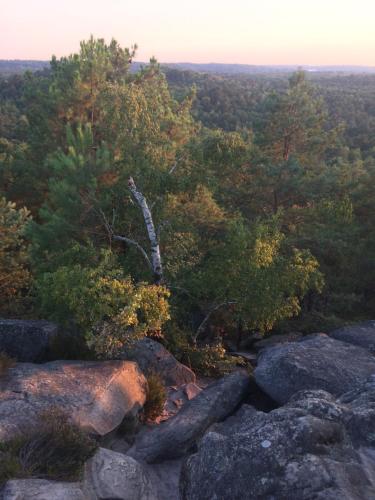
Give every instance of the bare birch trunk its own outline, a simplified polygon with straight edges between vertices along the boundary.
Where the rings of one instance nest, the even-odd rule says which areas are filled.
[[[138,190],[132,177],[130,177],[128,181],[128,185],[131,192],[142,212],[147,231],[151,249],[151,263],[154,276],[154,280],[156,284],[161,284],[163,280],[163,273],[160,250],[158,239],[153,220],[152,215],[144,195]]]

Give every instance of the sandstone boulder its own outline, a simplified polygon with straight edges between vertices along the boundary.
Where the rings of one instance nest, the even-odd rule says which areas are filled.
[[[132,458],[100,447],[95,455],[86,464],[82,482],[71,483],[40,479],[27,479],[11,480],[6,483],[0,495],[3,500],[106,500],[110,499],[117,500],[158,500],[154,493],[155,487],[151,483],[147,472],[142,465],[138,463]]]
[[[259,340],[253,344],[253,348],[258,351],[272,347],[279,344],[283,344],[288,342],[292,342],[300,340],[302,338],[302,334],[297,332],[292,333],[284,334],[271,335]]]
[[[375,321],[368,321],[365,322],[348,326],[335,330],[330,334],[331,337],[337,340],[362,347],[368,350],[373,354],[375,354]]]
[[[53,339],[58,333],[58,328],[56,324],[45,321],[33,320],[22,320],[0,319],[0,352],[4,352],[18,361],[23,362],[40,362],[45,360],[49,349],[50,344]]]
[[[85,468],[84,483],[83,487],[86,498],[102,500],[110,499],[133,500],[157,500],[149,477],[144,467],[129,456],[114,452],[106,449],[100,448],[92,459],[88,461]]]
[[[166,386],[178,386],[192,382],[196,383],[196,377],[192,370],[178,361],[163,345],[149,338],[143,338],[137,342],[133,348],[128,352],[124,354],[125,357],[137,362],[142,371],[146,374],[150,372],[156,372],[161,376]]]
[[[341,396],[338,401],[341,405],[345,405],[350,411],[345,420],[346,427],[351,436],[352,441],[359,445],[375,447],[375,375],[368,379],[364,385]]]
[[[70,361],[56,361],[39,365],[28,363],[19,363],[9,371],[5,379],[1,381],[0,402],[0,440],[8,439],[17,433],[22,427],[37,423],[38,414],[52,407],[61,408],[80,428],[97,435],[105,435],[117,427],[126,415],[137,413],[144,403],[146,398],[147,383],[136,363],[123,361],[90,362]]]
[[[375,498],[375,449],[367,446],[356,447],[346,426],[350,419],[351,408],[335,400],[333,396],[323,391],[304,391],[297,394],[287,406],[268,413],[260,412],[249,406],[243,406],[236,415],[217,425],[213,426],[200,442],[198,452],[187,459],[183,466],[180,482],[181,495],[184,500],[204,500],[208,499],[223,500],[242,500],[246,498],[254,500],[338,500],[355,500]]]
[[[223,420],[235,410],[247,394],[249,387],[249,375],[243,371],[238,371],[226,376],[208,386],[192,399],[184,404],[179,412],[173,417],[151,430],[140,435],[136,442],[135,446],[129,453],[136,458],[149,463],[181,457],[194,446],[196,442],[213,423]]]
[[[6,483],[3,489],[0,493],[0,498],[3,500],[83,500],[88,500],[82,491],[79,483],[58,482],[42,479],[19,479],[17,480],[11,480]]]
[[[349,391],[360,387],[375,371],[375,357],[360,347],[351,345],[331,338],[326,335],[322,334],[307,337],[300,341],[278,345],[262,351],[258,359],[258,365],[254,373],[257,384],[273,399],[279,403],[286,403],[294,393],[300,390],[315,389],[325,390],[337,396]]]

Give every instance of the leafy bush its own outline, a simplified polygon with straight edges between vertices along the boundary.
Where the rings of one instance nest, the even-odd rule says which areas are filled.
[[[30,275],[28,269],[28,251],[26,242],[24,236],[24,231],[29,219],[29,211],[25,208],[17,209],[15,203],[7,202],[5,198],[0,198],[0,298],[0,313],[8,315],[19,314],[22,295],[29,285],[30,281]]]
[[[110,253],[106,253],[96,267],[85,267],[80,264],[59,267],[54,273],[44,273],[38,280],[37,287],[42,311],[46,316],[63,324],[73,320],[79,330],[85,334],[88,345],[96,354],[100,358],[116,358],[126,343],[134,341],[146,335],[159,332],[164,322],[169,319],[168,290],[163,287],[144,283],[134,284],[130,278],[125,276],[121,270],[113,268],[113,261]]]
[[[40,425],[26,429],[10,441],[0,444],[0,484],[12,478],[44,478],[67,481],[74,481],[80,478],[84,464],[95,452],[97,448],[97,443],[73,424],[69,423],[65,414],[55,408],[40,414]]]
[[[15,365],[15,360],[9,357],[6,353],[0,352],[0,378],[6,375],[7,372],[9,368],[10,368]]]
[[[184,351],[182,362],[190,366],[193,371],[201,375],[211,377],[219,377],[233,371],[242,361],[238,358],[229,355],[228,356],[224,347],[220,345],[215,345],[213,346],[207,345],[202,347],[190,346]]]
[[[180,362],[190,367],[195,372],[200,375],[210,377],[219,377],[233,371],[236,367],[247,365],[244,361],[239,358],[228,355],[225,349],[221,344],[197,346],[192,343],[192,333],[181,330],[176,324],[169,322],[165,330],[165,344],[168,349]]]
[[[147,377],[148,387],[147,394],[147,398],[143,409],[144,413],[144,420],[154,420],[162,413],[166,399],[167,395],[166,389],[164,384],[160,376],[156,373],[150,373]]]

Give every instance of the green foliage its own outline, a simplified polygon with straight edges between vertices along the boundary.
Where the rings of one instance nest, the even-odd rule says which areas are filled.
[[[5,198],[0,198],[0,295],[1,299],[0,304],[0,314],[14,314],[19,312],[20,304],[22,297],[27,289],[30,280],[30,276],[28,266],[28,244],[24,236],[25,228],[29,221],[29,211],[25,208],[17,209],[14,203],[7,202]]]
[[[371,189],[375,180],[374,103],[373,76],[345,76],[296,73],[289,78],[284,74],[217,76],[165,69],[165,75],[155,60],[139,71],[130,71],[136,47],[122,48],[114,39],[109,43],[92,37],[80,45],[80,52],[51,62],[49,71],[0,80],[0,194],[20,206],[27,206],[34,218],[29,224],[27,214],[2,200],[3,220],[0,247],[0,288],[9,267],[12,273],[6,293],[0,294],[7,308],[18,304],[18,298],[28,294],[30,266],[39,310],[33,311],[63,323],[77,334],[74,352],[64,353],[65,345],[53,346],[60,357],[115,356],[127,340],[160,332],[170,314],[182,334],[165,340],[181,358],[189,351],[197,366],[214,372],[222,354],[209,346],[201,351],[189,343],[191,335],[205,342],[233,333],[236,324],[243,324],[243,332],[290,328],[308,331],[322,325],[374,316],[375,205]],[[153,276],[139,247],[148,252],[150,245],[142,214],[129,193],[128,180],[131,175],[149,203],[160,243],[166,288],[150,286]],[[28,259],[25,228],[31,245],[30,265]],[[83,337],[90,343],[91,351],[81,346]]]
[[[82,472],[84,463],[94,454],[97,448],[97,443],[77,427],[68,422],[66,415],[57,409],[52,408],[39,416],[39,425],[27,428],[18,436],[13,438],[9,441],[0,444],[0,485],[10,479],[35,478],[44,478],[65,481],[75,481],[81,479]]]
[[[234,370],[238,366],[242,364],[238,357],[236,358],[227,354],[225,348],[221,344],[217,345],[189,346],[184,350],[182,357],[182,361],[189,366],[194,372],[206,377],[220,377]]]
[[[243,319],[249,329],[265,332],[273,328],[276,322],[299,313],[301,300],[309,290],[322,290],[323,278],[318,269],[318,261],[307,251],[301,251],[288,245],[283,234],[278,227],[278,222],[276,218],[267,223],[259,223],[248,229],[241,220],[230,224],[225,239],[215,246],[200,272],[191,277],[192,286],[196,287],[197,292],[210,299],[207,310],[228,306],[234,308],[237,315]]]
[[[150,421],[154,420],[159,416],[160,416],[163,410],[167,395],[166,389],[162,379],[157,373],[152,372],[147,375],[147,381],[148,385],[146,401],[143,408],[143,416],[145,421]]]
[[[101,358],[112,358],[117,356],[126,343],[134,341],[145,335],[160,332],[163,323],[169,319],[168,297],[170,293],[163,287],[141,283],[135,285],[129,277],[125,277],[122,271],[113,267],[113,260],[109,254],[105,254],[100,262],[93,268],[77,264],[58,268],[55,272],[42,274],[37,283],[37,289],[41,310],[44,315],[63,324],[72,321],[85,333],[89,347]]]

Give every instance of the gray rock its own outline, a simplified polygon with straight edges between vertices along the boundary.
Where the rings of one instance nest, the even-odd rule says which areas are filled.
[[[375,376],[371,376],[362,387],[349,392],[341,396],[337,402],[344,405],[351,410],[345,419],[345,424],[347,429],[351,436],[352,441],[359,445],[375,447]]]
[[[249,377],[245,371],[236,371],[211,384],[190,401],[186,402],[180,411],[173,417],[146,433],[139,436],[134,447],[129,453],[136,458],[151,463],[181,457],[189,450],[212,424],[224,419],[234,411],[246,395],[249,387]]]
[[[329,392],[337,396],[361,386],[375,371],[375,358],[366,350],[331,338],[322,334],[307,337],[301,341],[278,345],[262,351],[258,359],[258,365],[254,373],[257,384],[272,398],[279,403],[286,403],[294,393],[300,390],[313,389],[321,389]]]
[[[83,485],[83,489],[85,493],[85,498],[94,498],[100,500],[110,499],[133,500],[157,500],[153,490],[154,490],[147,473],[143,466],[130,457],[125,455],[101,448],[100,448],[92,459],[88,461],[85,467],[85,473]]]
[[[109,500],[159,500],[154,493],[155,487],[151,482],[148,474],[144,467],[132,458],[100,447],[95,455],[86,463],[83,479],[81,483],[60,482],[41,479],[32,479],[12,480],[7,482],[3,489],[1,499],[6,500]]]
[[[302,334],[297,332],[286,334],[281,334],[268,336],[258,341],[253,344],[253,348],[258,351],[272,347],[279,344],[283,344],[288,342],[292,342],[300,340],[302,338]]]
[[[56,324],[45,321],[33,320],[22,320],[0,319],[0,352],[4,352],[18,361],[23,362],[40,362],[45,360],[48,353],[50,342],[58,334],[58,328]]]
[[[368,350],[373,354],[375,354],[375,321],[368,321],[365,322],[348,326],[335,330],[329,334],[331,337],[337,340],[362,347]]]
[[[346,428],[346,420],[351,410],[337,402],[331,395],[321,391],[305,391],[297,394],[287,406],[268,413],[258,412],[253,407],[243,406],[236,415],[211,429],[200,442],[198,452],[187,459],[183,465],[180,483],[181,496],[185,500],[241,500],[245,499],[264,500],[355,500],[375,498],[375,454],[373,448],[355,447]]]
[[[126,415],[137,413],[144,403],[146,398],[147,383],[136,363],[123,361],[90,362],[70,361],[56,361],[39,365],[28,363],[19,363],[14,367],[9,369],[8,376],[2,382],[0,394],[0,440],[6,440],[18,433],[21,428],[37,423],[39,413],[53,407],[61,408],[77,425],[91,433],[102,436],[110,432],[118,426]]]
[[[175,357],[161,344],[149,338],[143,338],[137,342],[133,348],[124,354],[125,359],[130,359],[137,362],[142,371],[146,374],[150,372],[156,372],[161,376],[166,386],[179,386],[190,382],[195,383],[197,378],[191,369],[177,361]]]
[[[79,483],[58,482],[41,479],[20,479],[8,481],[5,485],[1,493],[0,498],[4,500],[88,500],[82,491]]]

